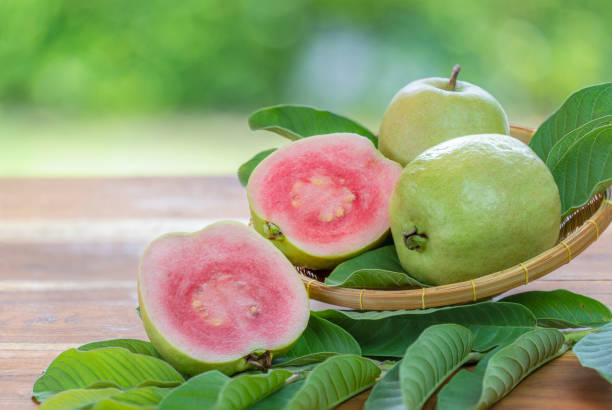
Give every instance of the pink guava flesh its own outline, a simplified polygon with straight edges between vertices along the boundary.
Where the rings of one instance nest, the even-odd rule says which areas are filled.
[[[340,255],[358,250],[380,238],[389,228],[388,204],[391,193],[402,170],[400,165],[383,157],[368,139],[355,134],[342,133],[317,136],[297,141],[276,151],[259,164],[250,177],[247,188],[251,206],[256,214],[279,227],[280,231],[296,246],[307,253],[315,255]]]
[[[171,234],[154,241],[144,254],[141,264],[140,275],[141,300],[151,320],[159,332],[180,351],[205,362],[222,362],[236,359],[256,350],[271,350],[285,346],[296,340],[306,326],[309,316],[308,299],[303,285],[294,268],[282,253],[252,230],[241,224],[230,222],[214,224],[195,234]]]

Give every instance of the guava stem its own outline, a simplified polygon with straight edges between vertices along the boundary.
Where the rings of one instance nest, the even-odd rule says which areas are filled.
[[[455,91],[456,87],[457,78],[461,69],[460,65],[459,64],[455,64],[452,70],[452,72],[447,88],[448,91]]]
[[[258,368],[266,374],[272,363],[272,357],[269,350],[260,355],[252,354],[247,355],[245,359],[247,364],[250,364]]]

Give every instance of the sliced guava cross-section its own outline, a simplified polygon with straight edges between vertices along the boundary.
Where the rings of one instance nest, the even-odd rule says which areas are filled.
[[[164,358],[184,373],[194,374],[214,368],[230,374],[247,368],[247,355],[268,352],[275,353],[286,349],[301,335],[307,324],[309,316],[309,303],[305,289],[294,267],[281,252],[253,230],[238,222],[224,221],[213,224],[198,232],[190,234],[167,234],[153,241],[143,255],[140,266],[138,287],[141,312],[146,331],[154,346]]]
[[[388,208],[391,193],[402,170],[400,165],[382,156],[367,138],[351,133],[338,133],[309,137],[292,143],[272,153],[255,168],[248,181],[247,192],[255,228],[284,252],[293,263],[313,268],[330,268],[344,260],[373,247],[385,238],[390,226]]]

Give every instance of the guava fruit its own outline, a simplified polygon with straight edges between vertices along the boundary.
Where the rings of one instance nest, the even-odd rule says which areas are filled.
[[[262,235],[270,240],[295,264],[315,269],[328,269],[349,258],[374,247],[385,239],[389,229],[388,202],[393,188],[401,172],[401,166],[381,155],[369,139],[356,134],[338,133],[315,136],[296,141],[279,149],[267,157],[255,168],[248,181],[247,192],[254,227]]]
[[[509,125],[507,116],[500,104],[491,94],[479,87],[470,83],[456,80],[460,68],[456,65],[450,80],[436,77],[417,80],[410,83],[400,90],[393,98],[382,119],[379,135],[379,149],[386,157],[405,165],[426,149],[446,140],[465,135],[491,133],[509,134]]]
[[[150,340],[161,356],[183,373],[193,375],[213,368],[229,375],[250,367],[260,356],[270,360],[271,356],[289,348],[305,329],[309,316],[309,301],[304,287],[295,269],[282,253],[253,230],[237,222],[221,221],[192,234],[177,233],[165,235],[153,241],[143,254],[139,268],[138,289],[141,317]]]
[[[425,151],[406,166],[393,192],[390,202],[391,230],[400,262],[406,271],[422,282],[438,285],[468,280],[504,269],[526,260],[553,246],[558,239],[561,216],[561,207],[558,189],[550,172],[542,160],[526,145],[510,136],[489,134],[460,137],[444,142]]]

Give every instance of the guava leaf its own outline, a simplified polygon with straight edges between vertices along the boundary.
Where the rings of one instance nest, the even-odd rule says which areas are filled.
[[[362,254],[346,261],[338,265],[325,280],[325,285],[333,287],[338,286],[351,288],[382,289],[394,289],[410,287],[429,287],[406,274],[401,265],[397,256],[394,245],[388,245]]]
[[[92,407],[87,410],[95,410],[156,410],[157,406],[154,404],[139,405],[115,401],[113,398],[106,398],[99,401]]]
[[[572,146],[574,144],[591,131],[599,127],[612,124],[612,115],[605,115],[605,116],[594,119],[571,131],[562,137],[551,149],[546,160],[546,164],[551,170],[563,156]]]
[[[380,381],[375,384],[365,403],[364,408],[366,410],[377,410],[381,409],[390,410],[405,410],[406,408],[403,401],[402,392],[400,385],[400,361],[393,366],[383,377]]]
[[[253,171],[260,162],[276,150],[275,148],[260,152],[239,167],[237,175],[240,182],[242,186],[246,186],[248,182],[250,176]]]
[[[260,109],[250,115],[248,121],[251,130],[266,130],[274,132],[283,136],[291,140],[295,140],[316,135],[344,132],[349,133],[355,133],[368,138],[377,146],[378,144],[378,139],[373,133],[363,126],[352,120],[340,115],[328,111],[316,109],[311,107],[298,105],[278,105]]]
[[[65,390],[93,387],[98,388],[113,387],[122,389],[147,386],[172,387],[180,384],[185,380],[174,368],[164,361],[154,357],[134,353],[122,348],[110,347],[87,351],[82,351],[75,349],[70,349],[60,354],[49,366],[45,372],[34,384],[33,395],[40,403],[53,395]]]
[[[462,326],[453,324],[442,324],[432,326],[426,329],[419,337],[407,350],[401,362],[399,371],[401,391],[406,408],[414,409],[421,408],[427,400],[447,378],[460,366],[466,361],[473,345],[473,337],[471,331]]]
[[[285,409],[287,405],[301,388],[304,384],[306,380],[302,379],[286,385],[279,390],[259,401],[249,408],[249,410],[266,410]]]
[[[437,397],[437,410],[464,409],[484,409],[490,407],[510,392],[521,381],[537,368],[565,352],[567,347],[564,343],[564,336],[557,329],[535,329],[520,336],[513,342],[490,353],[480,362],[472,372],[461,370],[442,388]]]
[[[173,390],[159,405],[158,410],[189,410],[198,408],[231,410],[236,409],[244,409],[279,389],[285,384],[286,379],[293,374],[287,370],[277,369],[264,374],[244,374],[230,378],[217,371],[209,371],[192,378],[179,387]]]
[[[599,374],[612,384],[612,322],[602,327],[594,332],[590,333],[583,338],[573,347],[573,351],[576,355],[583,366],[595,369]]]
[[[357,355],[339,355],[327,359],[308,374],[304,383],[288,402],[285,408],[286,410],[305,409],[329,409],[368,388],[373,384],[381,371],[373,361]]]
[[[501,344],[509,343],[520,335],[536,327],[536,318],[527,308],[518,304],[499,302],[482,302],[469,305],[410,311],[377,312],[373,311],[368,312],[329,310],[318,311],[313,313],[340,326],[353,336],[361,346],[363,356],[402,357],[408,347],[416,340],[423,330],[432,325],[444,323],[455,323],[469,328],[474,334],[474,350],[482,352]]]
[[[365,404],[365,410],[384,409],[413,409],[421,408],[427,400],[446,379],[450,375],[467,360],[473,343],[473,337],[470,331],[462,326],[451,324],[442,324],[428,327],[407,350],[402,360],[393,367],[374,387]]]
[[[319,363],[331,357],[338,355],[340,353],[330,352],[322,352],[318,353],[314,353],[301,356],[293,359],[285,360],[281,357],[282,361],[275,362],[272,366],[274,368],[280,368],[287,369],[293,372],[298,372],[308,370],[314,367]]]
[[[562,214],[567,215],[573,210],[585,205],[593,195],[604,191],[612,182],[612,125],[605,125],[590,131],[572,145],[558,161],[551,171],[559,189],[562,207]]]
[[[76,389],[63,391],[46,400],[39,408],[41,410],[79,410],[87,406],[91,406],[101,399],[115,395],[121,392],[121,390],[114,388],[106,388],[102,389]]]
[[[221,391],[230,378],[224,374],[216,370],[211,370],[193,377],[183,384],[176,388],[161,401],[157,410],[184,409],[195,409],[199,408],[214,409]]]
[[[529,145],[542,160],[546,162],[549,153],[555,144],[571,131],[581,126],[594,119],[607,115],[612,115],[612,83],[607,83],[584,88],[574,93],[546,120],[540,126],[530,141]]]
[[[162,358],[150,342],[134,339],[110,339],[112,340],[99,341],[86,344],[78,347],[78,350],[87,351],[109,347],[118,347],[126,349],[133,353],[143,354],[149,356],[160,358]]]
[[[565,290],[560,289],[552,291],[533,291],[516,294],[504,298],[499,301],[504,302],[509,302],[521,304],[529,309],[536,317],[538,326],[563,329],[568,328],[593,327],[598,327],[612,321],[612,313],[609,308],[597,300]]]
[[[306,364],[314,363],[316,359],[324,360],[335,353],[350,354],[361,354],[361,348],[355,339],[345,330],[339,326],[315,315],[311,314],[307,327],[298,340],[291,349],[278,359],[278,365],[283,366],[298,366]]]
[[[92,410],[152,410],[156,409],[158,404],[164,397],[170,393],[173,389],[169,388],[162,388],[152,386],[133,389],[99,400],[92,408]]]

